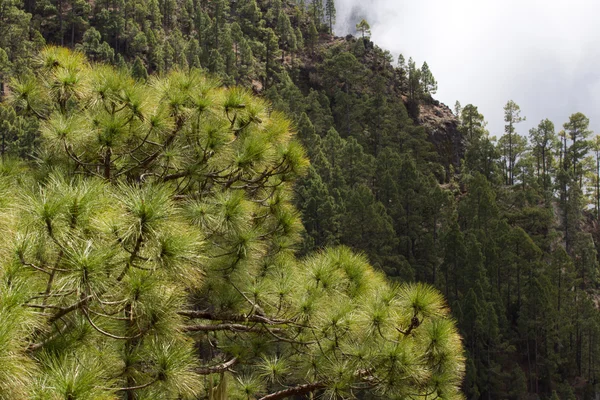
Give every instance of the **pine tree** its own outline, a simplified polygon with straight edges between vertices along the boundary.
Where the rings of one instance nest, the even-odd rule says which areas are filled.
[[[70,46],[73,47],[75,46],[76,38],[80,36],[86,29],[89,23],[88,20],[88,16],[90,13],[90,6],[88,2],[84,0],[71,0],[69,6],[68,22],[70,26]]]
[[[239,67],[240,61],[240,49],[241,45],[245,40],[243,32],[240,26],[236,21],[231,24],[231,36],[233,41],[235,58],[235,63],[236,67]]]
[[[318,44],[319,36],[319,34],[316,26],[313,20],[312,19],[309,23],[308,34],[308,43],[311,50],[314,53],[316,45]]]
[[[350,396],[357,387],[392,399],[411,394],[461,398],[459,387],[463,373],[462,344],[442,298],[436,291],[423,284],[392,286],[361,257],[344,248],[328,249],[299,261],[294,254],[302,228],[290,199],[295,181],[309,166],[291,131],[291,123],[267,104],[239,88],[224,88],[198,71],[175,70],[146,84],[108,66],[90,64],[81,54],[50,47],[41,56],[35,78],[12,84],[10,103],[21,116],[35,118],[42,122],[44,164],[33,172],[26,166],[0,175],[0,226],[5,234],[0,249],[7,257],[0,262],[0,364],[0,397],[13,399],[38,397],[116,399],[215,397],[278,399],[294,396]],[[374,200],[368,186],[350,193],[351,216],[368,221],[363,242],[371,251],[386,249],[394,235],[385,208]],[[361,224],[345,222],[350,229],[361,228]],[[210,376],[204,389],[201,384],[203,376]],[[362,202],[370,204],[363,215]]]
[[[549,173],[551,168],[552,160],[552,151],[557,137],[555,131],[554,125],[550,120],[546,119],[541,121],[537,128],[532,128],[530,131],[530,139],[532,143],[534,155],[536,156],[537,162],[537,174],[542,183],[542,187],[546,190],[550,187],[551,181]]]
[[[276,32],[279,38],[279,48],[283,50],[282,52],[281,50],[282,64],[285,60],[285,50],[292,54],[297,48],[296,36],[293,29],[289,18],[285,12],[280,11],[280,15],[278,19],[277,28]]]
[[[132,76],[135,78],[139,80],[146,81],[148,78],[148,73],[146,67],[145,67],[143,62],[140,57],[136,57],[132,69]]]
[[[478,142],[486,133],[485,129],[486,123],[483,115],[479,113],[478,108],[470,103],[461,109],[459,102],[456,107],[457,112],[460,116],[461,125],[459,129],[467,141],[468,146],[472,146],[477,145]]]
[[[460,121],[462,112],[463,109],[460,102],[458,100],[455,102],[454,109],[454,114]]]
[[[423,87],[424,92],[429,95],[434,95],[437,91],[437,83],[432,74],[426,62],[424,62],[421,71],[421,79]]]
[[[312,251],[330,246],[339,244],[340,224],[340,214],[339,207],[333,196],[331,196],[326,185],[322,181],[319,174],[311,167],[308,177],[300,189],[300,209],[302,215],[307,237],[305,241],[304,250],[306,252]]]
[[[239,8],[239,22],[244,33],[252,37],[256,37],[258,32],[259,26],[259,22],[261,21],[262,15],[261,11],[256,2],[256,0],[244,0]]]
[[[0,154],[3,162],[10,158],[29,158],[33,156],[34,150],[38,143],[39,136],[37,132],[39,126],[33,119],[29,119],[18,116],[13,108],[0,104]]]
[[[323,3],[323,0],[311,0],[309,8],[309,12],[313,18],[310,18],[320,32],[325,16],[325,11]]]
[[[80,46],[81,50],[93,61],[112,62],[114,58],[114,51],[107,42],[102,41],[101,33],[91,26],[83,35],[82,42]]]
[[[325,9],[325,15],[328,21],[329,28],[329,32],[332,36],[333,34],[333,26],[335,23],[336,15],[335,0],[326,0]]]
[[[280,63],[276,62],[279,58],[281,51],[278,42],[278,38],[274,31],[270,28],[267,28],[264,33],[265,37],[265,60],[264,83],[265,88],[268,88],[274,75],[279,69]]]
[[[356,30],[361,33],[363,41],[366,38],[370,37],[371,33],[370,29],[370,25],[368,23],[365,19],[362,19],[356,26]]]
[[[408,62],[408,95],[409,99],[408,110],[410,114],[413,118],[417,118],[419,114],[419,103],[423,95],[422,75],[420,69],[417,68],[414,61],[411,56]]]
[[[221,77],[225,77],[226,73],[226,66],[225,61],[221,53],[216,49],[212,49],[209,54],[209,61],[208,68],[210,72],[216,75]]]
[[[264,17],[266,21],[270,26],[275,26],[277,30],[277,28],[281,21],[282,14],[284,14],[283,5],[281,0],[271,0],[269,3],[269,7]]]
[[[0,103],[5,95],[5,79],[9,76],[11,68],[11,64],[8,58],[8,55],[4,49],[0,48]]]
[[[466,257],[466,249],[464,241],[464,236],[461,231],[456,220],[451,222],[450,228],[443,239],[444,247],[444,257],[441,269],[443,276],[443,284],[445,297],[451,302],[458,300],[459,292],[459,281],[462,275],[462,269],[464,265]]]
[[[504,106],[504,120],[507,124],[505,126],[506,148],[507,152],[506,161],[506,185],[514,185],[514,167],[518,156],[515,152],[515,147],[518,141],[515,125],[524,121],[525,121],[525,117],[520,117],[520,107],[515,102],[511,100]]]
[[[595,158],[594,179],[594,203],[597,219],[600,220],[600,135],[596,135],[594,139],[591,143],[591,148],[594,153]]]
[[[583,169],[581,165],[582,160],[589,150],[589,143],[587,139],[591,134],[589,127],[589,120],[583,113],[574,113],[569,118],[569,122],[564,124],[564,128],[572,142],[568,150],[572,171],[576,181],[582,186]]]
[[[215,47],[220,49],[220,36],[221,32],[225,25],[229,15],[229,1],[221,0],[215,0],[210,2],[212,8],[213,22],[213,32],[215,43]]]
[[[238,71],[236,67],[236,55],[234,41],[232,34],[231,25],[225,24],[221,34],[221,46],[220,53],[223,58],[224,66],[224,71],[227,76],[231,78],[237,78]]]
[[[504,171],[506,185],[515,184],[515,176],[518,175],[517,167],[517,163],[522,155],[526,154],[527,146],[527,140],[526,138],[515,133],[509,135],[507,134],[502,136],[498,142],[498,149],[502,157],[502,164]]]
[[[600,237],[592,209],[600,208],[597,145],[569,126],[557,135],[547,119],[529,131],[529,143],[514,131],[497,141],[486,129],[485,119],[473,104],[455,112],[460,118],[456,135],[436,135],[413,121],[421,110],[437,112],[427,93],[427,71],[400,57],[394,72],[388,54],[364,39],[330,42],[332,23],[326,14],[328,1],[265,1],[151,0],[123,1],[29,0],[0,2],[0,85],[9,84],[0,109],[0,140],[4,161],[0,165],[0,254],[0,398],[69,397],[61,382],[70,382],[93,398],[186,398],[168,388],[172,375],[153,383],[159,360],[157,346],[126,356],[125,338],[112,342],[93,327],[79,308],[52,325],[28,307],[13,308],[16,292],[28,297],[44,295],[51,268],[56,268],[54,285],[73,285],[73,250],[56,266],[60,245],[95,255],[112,250],[118,267],[128,260],[136,242],[120,242],[134,204],[151,204],[153,209],[172,210],[132,263],[136,278],[148,271],[162,279],[167,267],[182,270],[188,286],[166,279],[159,283],[182,298],[180,312],[211,310],[198,318],[182,319],[141,298],[146,314],[134,314],[135,323],[151,321],[177,328],[188,350],[194,345],[191,361],[194,382],[205,383],[191,398],[373,397],[390,398],[418,397],[421,392],[390,391],[405,382],[384,380],[394,374],[379,371],[363,380],[346,372],[378,366],[396,354],[378,352],[410,339],[431,321],[427,319],[404,338],[409,321],[393,320],[379,332],[372,324],[368,345],[356,331],[368,331],[365,320],[379,320],[375,289],[358,306],[346,297],[345,272],[333,268],[344,257],[352,265],[367,265],[347,251],[327,250],[328,244],[349,244],[363,251],[377,270],[351,280],[387,289],[381,277],[385,273],[397,281],[428,281],[449,292],[450,307],[462,334],[468,360],[463,394],[470,398],[522,398],[526,392],[536,397],[592,398],[592,382],[599,380],[599,319],[591,296],[597,284],[594,244]],[[112,336],[136,334],[138,326],[123,327],[129,317],[93,299],[90,320]],[[268,169],[292,157],[284,145],[296,130],[312,164],[304,178],[288,164],[272,173]],[[119,71],[100,65],[78,65],[81,55],[38,57],[35,51],[46,41],[72,43],[93,62],[114,62]],[[242,89],[224,89],[197,69],[214,70],[223,84],[250,87],[263,95],[259,102]],[[204,257],[191,267],[177,232],[201,243],[191,254]],[[340,301],[353,310],[342,319],[347,329],[333,328],[333,311]],[[452,234],[462,238],[460,264],[455,264],[446,247]],[[80,381],[92,381],[95,388],[130,388],[128,379],[149,387],[101,394]],[[58,303],[54,292],[45,305],[67,308],[81,300],[70,294]],[[72,229],[70,215],[78,209],[93,210]],[[128,275],[110,287],[119,295],[134,280]],[[41,349],[7,353],[3,350],[40,344],[55,334]],[[167,203],[139,193],[164,188]],[[101,356],[105,348],[124,350],[106,363]],[[51,220],[57,242],[47,235],[46,216]],[[96,199],[96,204],[72,195],[74,191]],[[298,69],[297,56],[310,63],[308,69]],[[79,381],[68,371],[87,371]],[[411,314],[393,305],[392,315]],[[58,68],[57,60],[69,59],[68,68]],[[9,286],[23,278],[25,290]],[[173,254],[183,254],[184,261],[171,262]],[[109,372],[96,368],[99,363],[112,366]],[[162,357],[167,373],[175,366]],[[164,329],[154,337],[169,337]],[[378,379],[380,387],[366,387]],[[41,353],[64,357],[42,358]]]
[[[403,91],[407,91],[408,75],[408,67],[405,59],[404,57],[401,53],[398,57],[397,64],[397,68],[399,76],[400,89]]]
[[[31,63],[31,59],[39,47],[45,43],[43,37],[38,41],[34,40],[36,30],[32,30],[32,16],[19,7],[20,2],[15,1],[3,0],[0,6],[2,10],[0,13],[0,91],[3,91],[4,84],[13,73],[25,73],[30,69]]]

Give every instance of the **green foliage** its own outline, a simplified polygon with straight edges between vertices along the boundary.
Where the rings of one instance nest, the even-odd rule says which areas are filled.
[[[39,136],[37,132],[39,124],[35,119],[18,116],[15,112],[13,108],[0,104],[0,154],[3,161],[11,157],[16,157],[27,158],[32,156],[35,148],[38,143]]]
[[[520,108],[515,102],[511,100],[504,107],[505,134],[501,139],[502,143],[501,144],[505,167],[506,185],[513,185],[514,181],[516,158],[524,151],[525,141],[523,138],[516,133],[515,125],[524,121],[526,119],[520,116]]]
[[[299,260],[294,254],[303,230],[291,199],[294,181],[305,172],[309,165],[291,130],[291,123],[280,113],[269,109],[269,104],[240,88],[226,88],[197,70],[177,71],[144,82],[110,66],[91,64],[82,54],[50,46],[39,55],[35,77],[14,81],[9,99],[19,117],[39,119],[43,138],[39,152],[46,162],[36,168],[34,163],[13,167],[5,162],[0,177],[0,227],[5,234],[0,242],[0,322],[1,398],[135,399],[156,398],[281,398],[285,395],[349,396],[356,388],[390,398],[434,393],[449,399],[462,398],[459,389],[463,372],[463,350],[459,334],[440,293],[426,284],[391,285],[365,258],[344,247],[328,248]],[[366,185],[348,193],[348,206],[357,217],[367,205],[372,217],[387,222],[375,227],[391,230],[391,219]],[[358,164],[372,162],[355,141],[350,141],[337,153],[324,155],[322,167],[338,171],[352,157]],[[318,215],[332,212],[319,207],[322,199],[336,203],[338,194],[331,196],[313,169],[313,184],[307,186],[307,193],[319,195],[314,203]],[[329,147],[344,141],[333,128],[323,142]],[[333,241],[337,222],[332,218],[329,241]],[[211,376],[209,384],[202,386],[202,376]],[[350,171],[359,171],[359,165],[348,165]],[[359,226],[344,220],[348,228]]]
[[[363,39],[370,37],[371,33],[370,29],[370,25],[368,23],[365,19],[362,19],[356,26],[356,30],[361,33]]]
[[[571,167],[573,170],[573,175],[577,181],[580,179],[583,173],[581,164],[583,157],[589,152],[589,143],[587,140],[591,133],[589,130],[589,119],[582,113],[575,113],[569,117],[569,122],[564,124],[564,128],[572,142],[568,150]]]
[[[423,89],[428,95],[434,95],[437,91],[437,83],[432,74],[427,63],[425,61],[421,69],[421,77],[422,81]]]
[[[589,397],[596,381],[600,325],[593,301],[597,295],[598,210],[600,206],[599,147],[589,136],[589,120],[576,112],[558,133],[547,119],[521,137],[517,131],[521,111],[514,102],[507,103],[505,135],[496,140],[476,106],[455,107],[456,122],[433,97],[437,84],[426,62],[420,69],[408,55],[392,67],[390,55],[369,41],[370,27],[362,21],[357,28],[359,38],[330,39],[335,17],[335,2],[118,0],[107,2],[30,0],[0,2],[0,92],[8,85],[0,111],[3,161],[0,167],[0,225],[3,232],[0,313],[0,374],[0,396],[12,399],[76,395],[82,398],[170,398],[191,396],[246,399],[263,396],[366,397],[403,398],[403,385],[425,369],[398,377],[393,360],[419,361],[403,347],[427,329],[431,338],[449,333],[447,322],[423,323],[407,336],[389,326],[393,315],[406,315],[404,295],[366,265],[366,261],[396,281],[428,281],[445,294],[464,341],[466,358],[463,394],[470,398]],[[140,338],[114,339],[96,330],[80,307],[53,323],[48,320],[59,308],[1,307],[16,302],[41,305],[51,269],[57,269],[45,305],[65,308],[80,301],[84,274],[96,297],[88,306],[90,320],[105,333],[125,337],[144,331]],[[78,49],[89,61],[114,63],[118,69],[88,63],[80,54],[53,49],[36,56],[45,41]],[[451,134],[442,139],[417,123],[440,117]],[[219,87],[237,85],[263,95],[270,103],[257,100],[245,90]],[[365,254],[358,258],[344,248],[324,250],[331,246],[349,245]],[[294,130],[312,163],[309,168],[298,143],[291,139]],[[133,296],[140,296],[133,311],[122,308]],[[379,369],[363,376],[368,360]],[[336,265],[341,258],[349,261],[343,273]],[[220,80],[205,77],[198,69],[205,68]],[[133,391],[107,390],[148,385]],[[405,333],[411,322],[397,320]],[[132,258],[121,282],[116,280]],[[143,243],[131,259],[139,237]],[[48,220],[57,242],[48,235]]]
[[[94,28],[92,27],[84,33],[81,46],[81,49],[91,61],[112,62],[114,55],[114,51],[107,42],[103,41],[100,33]]]
[[[146,68],[144,65],[142,60],[138,57],[137,56],[132,67],[132,76],[137,79],[142,81],[146,81],[148,78],[148,73]]]
[[[335,1],[333,0],[326,0],[325,7],[325,15],[328,21],[329,29],[330,34],[333,34],[333,25],[335,24],[336,16],[336,12]]]

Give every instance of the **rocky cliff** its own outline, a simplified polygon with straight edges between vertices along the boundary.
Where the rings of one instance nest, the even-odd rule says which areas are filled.
[[[434,102],[431,104],[421,104],[419,116],[416,122],[425,128],[431,141],[435,146],[437,151],[444,160],[445,163],[451,164],[457,167],[460,165],[460,160],[464,157],[465,149],[464,139],[458,129],[459,125],[459,120],[448,106],[442,103]]]

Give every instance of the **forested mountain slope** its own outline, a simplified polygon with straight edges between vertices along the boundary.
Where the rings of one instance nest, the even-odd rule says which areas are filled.
[[[485,120],[473,104],[451,110],[434,99],[437,84],[427,64],[418,68],[411,59],[396,59],[369,40],[368,24],[359,24],[357,37],[335,37],[330,33],[336,10],[333,1],[228,0],[120,0],[89,2],[84,0],[0,0],[0,83],[33,73],[36,54],[47,43],[80,49],[91,60],[129,69],[140,82],[174,69],[204,68],[228,86],[241,85],[270,100],[272,107],[290,117],[311,161],[310,167],[294,188],[294,201],[301,214],[304,227],[300,256],[340,243],[364,253],[372,264],[399,282],[425,282],[435,285],[445,296],[463,336],[468,361],[463,390],[469,399],[591,398],[598,387],[600,346],[600,320],[597,308],[599,191],[598,180],[599,141],[591,139],[586,116],[575,113],[558,134],[550,121],[543,121],[527,135],[519,131],[520,109],[510,101],[505,110],[507,128],[503,136],[485,131]],[[3,157],[37,157],[39,122],[7,104],[0,108]]]

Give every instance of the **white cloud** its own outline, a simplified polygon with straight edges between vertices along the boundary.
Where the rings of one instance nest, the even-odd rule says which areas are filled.
[[[357,17],[365,17],[371,25],[373,42],[395,54],[402,53],[408,58],[412,56],[418,64],[427,61],[439,84],[438,99],[452,107],[455,100],[476,105],[490,123],[488,127],[493,135],[501,135],[503,128],[503,106],[510,98],[519,104],[528,121],[519,128],[521,134],[526,134],[529,128],[545,118],[550,118],[559,128],[573,112],[581,111],[590,118],[592,129],[600,130],[600,69],[597,64],[600,60],[600,26],[596,21],[600,8],[600,2],[593,0],[546,1],[538,0],[362,0],[337,0],[338,22],[335,33],[342,35],[352,32]]]

